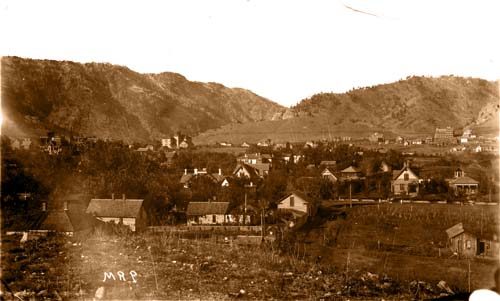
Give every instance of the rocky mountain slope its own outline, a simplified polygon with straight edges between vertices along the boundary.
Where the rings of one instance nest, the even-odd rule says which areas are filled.
[[[83,64],[65,61],[35,60],[16,57],[3,57],[1,69],[2,87],[2,109],[4,117],[2,132],[8,135],[36,135],[51,130],[59,133],[92,136],[103,138],[121,139],[125,141],[149,141],[168,136],[179,130],[192,135],[227,124],[251,122],[280,118],[287,109],[247,90],[237,88],[231,89],[216,83],[191,82],[181,75],[173,73],[149,74],[140,74],[125,67],[108,64],[94,63]]]
[[[444,76],[439,78],[419,77],[412,77],[393,83],[352,90],[343,94],[327,93],[317,94],[302,101],[291,110],[295,118],[285,120],[256,122],[248,124],[234,125],[227,125],[220,129],[208,131],[197,137],[196,142],[205,143],[231,139],[235,142],[247,141],[253,142],[268,138],[278,141],[300,141],[345,135],[354,136],[367,136],[374,131],[383,132],[390,135],[432,136],[436,127],[451,126],[455,128],[470,127],[482,132],[492,134],[498,132],[499,95],[500,83],[474,78],[464,78],[452,76]]]

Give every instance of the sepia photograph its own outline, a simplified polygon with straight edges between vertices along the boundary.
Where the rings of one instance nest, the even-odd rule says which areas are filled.
[[[177,0],[125,1],[0,0],[0,163],[0,300],[30,301],[45,300],[443,300],[500,300],[500,16],[500,2],[493,0],[369,0]]]

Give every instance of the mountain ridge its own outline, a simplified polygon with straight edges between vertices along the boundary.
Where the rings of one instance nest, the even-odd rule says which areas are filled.
[[[243,141],[254,142],[269,138],[277,142],[322,139],[330,139],[336,136],[366,137],[373,132],[383,132],[391,136],[401,135],[418,136],[433,136],[435,128],[450,126],[457,128],[471,127],[483,133],[493,134],[498,132],[499,93],[500,83],[487,81],[482,79],[451,76],[429,77],[411,76],[396,82],[355,89],[342,93],[319,93],[303,100],[291,108],[291,114],[295,117],[289,120],[265,121],[249,125],[226,125],[218,130],[210,130],[197,136],[194,142],[203,143],[210,143],[232,137],[234,143],[238,143]]]
[[[228,88],[221,84],[189,81],[183,75],[173,72],[151,73],[141,74],[126,67],[107,63],[79,63],[68,61],[38,60],[15,57],[2,57],[2,110],[6,118],[3,128],[4,133],[35,135],[44,131],[53,131],[129,141],[151,141],[166,137],[177,131],[181,131],[192,135],[230,123],[265,120],[272,119],[276,114],[288,109],[282,106],[243,88]]]

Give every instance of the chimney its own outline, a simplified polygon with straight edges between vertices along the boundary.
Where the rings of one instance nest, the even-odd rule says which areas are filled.
[[[115,198],[115,194],[113,192],[112,194],[112,200],[116,199]]]
[[[122,194],[122,200],[125,201],[126,199],[126,198],[125,194]]]
[[[43,212],[47,211],[47,209],[46,202],[42,202],[42,210]]]
[[[64,210],[67,211],[68,209],[68,203],[66,200],[64,203]]]
[[[220,167],[218,170],[218,174],[221,175],[222,175],[222,172]]]
[[[194,175],[197,175],[198,174],[198,170],[196,167],[194,170]]]
[[[187,169],[184,169],[184,175],[187,175]]]

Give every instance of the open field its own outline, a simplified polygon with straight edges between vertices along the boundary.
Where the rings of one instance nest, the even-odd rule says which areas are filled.
[[[90,236],[83,238],[50,237],[19,244],[20,235],[2,236],[2,292],[11,292],[25,299],[35,295],[37,299],[92,299],[99,288],[106,299],[225,300],[238,298],[261,300],[317,299],[324,298],[331,300],[408,300],[439,296],[444,291],[436,286],[439,281],[445,280],[454,292],[468,292],[470,277],[472,289],[493,287],[492,276],[497,264],[492,259],[475,258],[470,261],[470,274],[468,270],[469,260],[452,257],[446,247],[447,237],[443,230],[460,221],[475,231],[496,232],[498,207],[427,204],[377,204],[346,209],[347,218],[316,220],[294,235],[296,239],[292,241],[283,241],[280,249],[276,246],[245,246],[234,244],[220,236],[208,235],[187,239],[175,232],[151,233],[116,236],[97,231]]]
[[[37,299],[92,299],[97,291],[102,291],[105,299],[214,300],[228,300],[237,298],[261,300],[317,299],[322,298],[330,300],[379,300],[383,298],[391,300],[409,300],[415,297],[415,288],[409,284],[387,276],[371,274],[366,268],[345,270],[331,265],[322,265],[305,259],[299,254],[284,254],[271,247],[253,247],[239,246],[228,243],[216,243],[214,239],[185,239],[166,233],[161,235],[149,235],[118,237],[95,234],[83,241],[67,242],[63,239],[51,238],[28,242],[20,248],[15,236],[4,239],[2,257],[3,266],[2,279],[7,286],[2,291],[9,291],[25,299],[35,295]],[[418,296],[437,296],[442,292],[433,286],[432,290]],[[123,274],[120,280],[120,270]]]
[[[468,276],[468,259],[451,256],[445,230],[462,221],[466,227],[472,231],[486,235],[498,234],[498,206],[476,206],[436,204],[386,204],[361,206],[347,210],[347,218],[321,223],[303,231],[301,241],[309,256],[313,257],[321,256],[323,263],[342,269],[348,266],[354,270],[363,269],[380,274],[387,274],[391,277],[403,282],[418,280],[434,284],[441,280],[446,281],[456,291],[469,291]],[[493,286],[493,275],[498,263],[495,259],[475,258],[470,260],[471,266],[471,289],[485,288]]]

